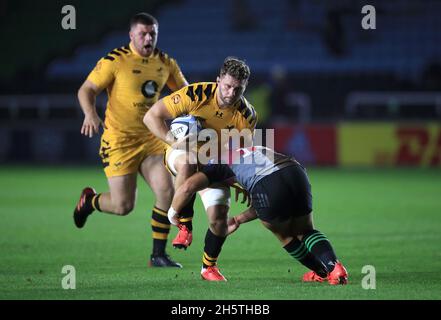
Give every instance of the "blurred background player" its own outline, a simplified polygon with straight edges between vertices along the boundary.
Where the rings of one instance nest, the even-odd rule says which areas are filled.
[[[142,121],[144,115],[157,100],[165,84],[172,91],[178,90],[188,84],[175,60],[156,48],[158,36],[158,21],[152,16],[146,13],[138,13],[130,20],[130,45],[115,49],[99,61],[79,90],[78,98],[85,116],[81,130],[82,134],[91,137],[99,132],[100,124],[105,128],[101,138],[100,154],[108,181],[110,191],[97,194],[90,186],[82,191],[80,199],[74,212],[74,220],[77,227],[82,229],[87,218],[94,210],[123,216],[129,214],[135,206],[137,173],[139,172],[154,193],[155,199],[151,223],[153,238],[153,251],[148,264],[159,267],[182,267],[179,263],[172,261],[165,251],[170,225],[166,216],[173,194],[173,185],[169,174],[163,164],[162,159],[166,145],[152,134],[144,125]],[[104,124],[97,114],[95,104],[96,98],[103,89],[107,89],[108,101]]]
[[[312,216],[312,202],[311,187],[305,169],[296,160],[265,147],[257,146],[249,148],[244,148],[234,151],[232,155],[224,158],[228,164],[210,164],[203,167],[200,171],[189,178],[176,190],[170,211],[176,218],[194,193],[207,187],[214,183],[226,182],[233,183],[237,180],[250,194],[252,207],[228,221],[228,234],[232,233],[243,223],[259,218],[264,226],[273,232],[288,253],[312,271],[305,273],[302,280],[306,282],[320,282],[327,281],[332,285],[347,283],[348,274],[343,265],[339,262],[329,241],[325,235],[314,228]],[[173,223],[178,220],[172,218]]]
[[[216,82],[202,82],[192,84],[158,101],[145,116],[144,122],[151,132],[170,145],[175,143],[174,138],[168,135],[168,128],[165,121],[182,115],[189,114],[194,116],[201,120],[202,127],[214,129],[220,142],[221,130],[225,129],[229,130],[234,129],[248,133],[248,141],[252,142],[252,137],[257,121],[257,114],[252,106],[243,95],[248,83],[250,72],[248,65],[243,61],[233,57],[227,57],[224,61]],[[221,186],[201,190],[200,195],[209,219],[209,228],[206,234],[203,261],[203,276],[208,280],[226,280],[216,266],[218,256],[226,237],[228,212],[230,205],[230,191],[228,187]],[[187,151],[169,146],[166,153],[166,163],[171,173],[176,175],[175,188],[179,188],[181,184],[197,170],[197,164],[189,164]],[[194,196],[181,212],[178,235],[173,241],[174,246],[180,248],[186,248],[192,243],[192,224]]]

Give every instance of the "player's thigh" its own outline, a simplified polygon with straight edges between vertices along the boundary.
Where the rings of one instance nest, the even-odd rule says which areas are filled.
[[[173,194],[173,185],[172,178],[170,174],[165,167],[163,163],[163,155],[151,155],[144,159],[140,166],[140,173],[155,194],[158,195],[162,193],[168,193]]]
[[[261,223],[268,229],[273,232],[276,237],[283,243],[286,244],[292,240],[292,239],[297,238],[301,240],[303,235],[307,232],[313,229],[312,213],[304,215],[292,217],[286,220],[281,221],[277,220],[261,220]]]
[[[108,182],[112,203],[118,206],[122,206],[126,208],[133,208],[136,198],[136,185],[137,173],[125,174],[127,175],[109,177]]]
[[[289,224],[287,221],[280,223],[275,223],[270,221],[260,220],[263,226],[272,232],[279,240],[283,245],[285,245],[290,242],[293,238],[289,231]]]
[[[297,238],[302,239],[304,234],[314,229],[314,224],[312,216],[312,211],[311,213],[299,216],[293,217],[291,220],[291,224],[290,231],[291,229],[291,234],[295,235]]]

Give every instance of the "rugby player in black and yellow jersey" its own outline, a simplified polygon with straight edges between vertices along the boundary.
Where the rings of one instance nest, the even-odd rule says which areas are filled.
[[[187,151],[171,147],[176,142],[168,133],[167,119],[172,119],[186,114],[195,116],[200,120],[203,128],[215,129],[219,140],[224,130],[236,129],[240,132],[244,131],[249,133],[243,136],[247,142],[252,143],[252,137],[257,121],[257,115],[253,107],[243,95],[247,85],[250,74],[250,70],[244,61],[231,57],[227,57],[223,64],[216,82],[202,82],[192,84],[158,101],[144,117],[144,122],[151,132],[170,145],[166,153],[166,164],[172,174],[176,175],[175,188],[177,188],[196,171],[197,165],[188,163],[188,156]],[[225,280],[217,266],[217,260],[227,234],[227,221],[230,202],[230,188],[223,186],[213,187],[200,191],[201,198],[208,216],[209,228],[206,234],[202,269],[201,273],[204,280],[214,281]],[[180,231],[173,241],[174,246],[180,248],[186,248],[192,243],[192,224],[194,196],[192,200],[180,214],[179,227]]]
[[[171,260],[165,251],[170,225],[166,214],[173,196],[173,184],[170,176],[163,164],[163,155],[166,144],[152,134],[143,123],[143,116],[157,100],[165,84],[172,91],[178,90],[188,84],[175,60],[156,48],[158,33],[158,21],[152,16],[145,13],[138,13],[130,20],[130,45],[115,49],[99,61],[78,92],[79,101],[85,116],[81,130],[82,134],[91,137],[99,132],[100,124],[105,128],[101,138],[100,154],[109,186],[110,191],[97,194],[93,188],[88,187],[83,190],[74,213],[74,222],[78,228],[82,228],[88,216],[95,210],[123,216],[131,212],[135,204],[137,174],[140,173],[155,195],[155,202],[152,212],[151,224],[153,237],[153,251],[149,261],[150,266],[169,267],[181,267],[181,265]],[[103,90],[107,91],[108,99],[104,124],[97,114],[95,104],[96,96]]]

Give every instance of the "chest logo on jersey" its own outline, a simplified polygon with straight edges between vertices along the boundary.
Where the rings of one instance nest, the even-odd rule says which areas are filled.
[[[155,81],[151,80],[148,80],[144,82],[141,87],[142,94],[147,98],[153,98],[156,94],[158,90],[158,85]]]
[[[134,74],[140,74],[141,72],[141,70],[133,69],[132,72]]]
[[[221,119],[223,118],[223,112],[217,111],[216,110],[215,116]]]

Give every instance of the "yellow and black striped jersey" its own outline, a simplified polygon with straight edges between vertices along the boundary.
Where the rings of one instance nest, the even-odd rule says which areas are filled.
[[[93,83],[101,90],[107,89],[108,99],[105,120],[105,124],[108,130],[116,134],[130,135],[135,134],[145,134],[148,130],[143,121],[143,117],[148,110],[158,99],[161,91],[166,84],[172,91],[183,87],[187,83],[176,61],[156,48],[149,57],[142,57],[134,50],[132,43],[127,46],[115,49],[99,61],[87,79]]]
[[[193,115],[201,120],[202,128],[210,128],[215,130],[220,137],[221,129],[232,129],[234,128],[238,130],[247,129],[254,131],[257,121],[257,114],[253,107],[243,96],[233,105],[227,108],[219,108],[216,97],[218,87],[216,82],[202,82],[191,84],[167,96],[162,100],[173,118],[186,114]]]

